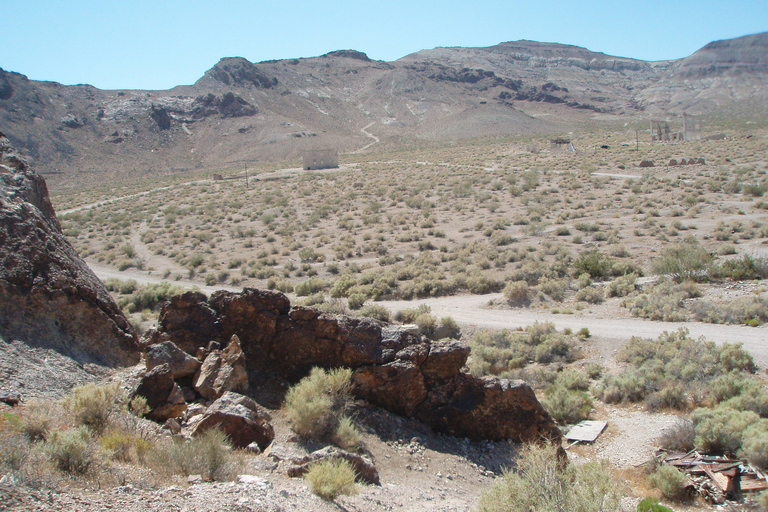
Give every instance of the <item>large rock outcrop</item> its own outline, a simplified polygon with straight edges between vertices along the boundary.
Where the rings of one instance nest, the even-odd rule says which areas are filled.
[[[469,354],[469,346],[459,341],[432,341],[401,326],[390,326],[368,319],[331,316],[307,307],[291,307],[288,299],[281,293],[246,288],[240,293],[220,291],[208,298],[202,293],[191,291],[164,304],[160,315],[161,337],[172,341],[191,354],[215,340],[224,346],[234,335],[239,339],[248,370],[264,370],[277,373],[291,381],[299,380],[314,366],[329,368],[343,366],[353,369],[353,391],[358,397],[396,413],[423,421],[437,431],[473,439],[533,441],[543,439],[559,441],[561,436],[552,419],[537,400],[531,388],[525,382],[473,377],[462,370]]]
[[[45,181],[28,167],[26,161],[19,156],[5,137],[0,133],[0,338],[6,342],[20,341],[32,347],[53,350],[80,363],[91,363],[102,366],[129,365],[139,362],[137,338],[128,321],[98,279],[77,254],[63,234],[50,201]]]

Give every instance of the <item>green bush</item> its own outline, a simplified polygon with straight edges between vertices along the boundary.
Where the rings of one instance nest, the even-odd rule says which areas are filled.
[[[659,504],[657,499],[653,498],[645,498],[639,502],[637,508],[637,512],[675,512],[669,508]]]
[[[680,501],[686,498],[685,487],[688,480],[687,476],[672,466],[666,465],[660,465],[654,473],[648,475],[647,480],[648,484],[653,488],[659,489],[664,497],[672,500]]]
[[[346,440],[352,437],[350,430],[353,426],[345,418],[345,413],[351,402],[351,370],[344,368],[333,369],[326,371],[320,368],[313,368],[308,376],[303,379],[289,390],[286,396],[286,410],[293,429],[297,434],[305,438],[336,443],[340,444],[340,427]],[[349,445],[347,441],[341,440],[344,444]]]
[[[320,278],[316,277],[312,277],[308,279],[297,284],[294,288],[294,290],[297,296],[306,296],[321,292],[325,289],[325,282]]]
[[[559,384],[555,384],[546,389],[546,397],[542,400],[542,404],[547,411],[558,424],[573,424],[588,418],[592,405],[592,400],[587,393],[581,391],[569,389]]]
[[[503,293],[508,303],[512,306],[522,306],[527,305],[530,301],[530,297],[529,286],[527,282],[523,280],[518,281],[510,281],[505,287]]]
[[[613,512],[620,509],[620,502],[623,495],[623,485],[613,478],[611,469],[605,464],[589,463],[579,465],[569,464],[563,468],[552,446],[527,445],[521,449],[517,459],[515,469],[506,471],[501,478],[496,480],[492,487],[481,495],[478,508],[479,512],[528,512],[533,511],[604,512]]]
[[[602,287],[588,286],[583,288],[576,293],[575,298],[576,301],[586,302],[592,304],[598,304],[604,302],[604,291]]]
[[[564,300],[568,289],[568,283],[563,279],[559,279],[541,278],[537,286],[540,291],[548,296],[553,300],[560,302]]]
[[[212,428],[189,440],[177,437],[156,445],[150,454],[156,465],[169,472],[186,476],[193,474],[200,474],[204,479],[221,481],[230,480],[236,475],[238,466],[240,462],[226,435],[218,429]]]
[[[757,257],[747,254],[743,254],[741,258],[725,260],[721,263],[713,270],[713,274],[717,277],[724,277],[739,281],[748,280],[764,279],[768,278],[768,259],[763,257]]]
[[[312,464],[304,477],[309,483],[312,492],[325,500],[334,500],[340,495],[349,495],[356,494],[357,490],[355,484],[356,474],[350,463],[343,459],[333,458],[324,459]]]
[[[740,411],[732,409],[726,405],[722,404],[712,409],[704,408],[695,409],[692,416],[695,426],[695,449],[702,451],[715,451],[735,454],[742,446],[742,435],[748,427],[758,422],[760,418],[757,414],[751,411]]]
[[[768,468],[768,419],[761,419],[745,429],[742,436],[742,442],[741,455],[754,465],[764,470]]]
[[[592,249],[581,253],[576,259],[573,264],[574,271],[573,274],[575,278],[582,274],[588,274],[591,278],[601,279],[607,277],[611,274],[612,265],[610,257],[596,249]]]
[[[96,460],[96,452],[91,431],[85,425],[64,431],[53,432],[45,443],[45,451],[58,469],[65,472],[81,475],[87,473]]]
[[[694,240],[694,241],[677,245],[663,249],[658,257],[653,263],[653,269],[657,274],[669,276],[676,282],[691,281],[704,281],[708,279],[711,266],[712,256]]]
[[[689,315],[684,306],[684,300],[700,296],[700,292],[696,284],[691,281],[679,284],[669,281],[662,281],[652,288],[648,293],[640,295],[630,302],[625,302],[624,306],[628,306],[632,315],[653,320],[672,321],[686,321]]]
[[[85,426],[95,433],[100,434],[109,424],[110,418],[119,410],[118,403],[120,399],[119,382],[100,386],[91,383],[73,388],[70,394],[61,399],[61,404],[73,414],[76,424]]]
[[[633,273],[630,273],[619,277],[610,282],[606,287],[606,290],[609,297],[623,297],[629,295],[635,291],[637,286],[636,287],[637,274]]]
[[[739,297],[725,304],[712,303],[705,301],[698,301],[692,308],[695,317],[698,321],[721,324],[746,324],[751,326],[755,326],[768,321],[768,299],[760,296],[750,296],[746,297]]]
[[[152,447],[151,443],[144,438],[121,429],[114,428],[108,430],[98,438],[98,444],[111,458],[122,462],[143,461],[147,453]]]
[[[359,311],[358,314],[363,317],[373,318],[379,320],[386,322],[390,322],[390,313],[389,309],[382,305],[378,304],[371,304],[363,306]]]

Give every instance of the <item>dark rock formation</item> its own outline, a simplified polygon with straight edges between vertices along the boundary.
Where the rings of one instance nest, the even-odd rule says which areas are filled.
[[[229,86],[238,87],[251,87],[267,89],[274,87],[278,82],[277,78],[269,76],[260,69],[258,65],[254,64],[243,58],[239,57],[221,59],[213,68],[206,73],[205,77],[210,77],[216,81]]]
[[[165,130],[170,129],[171,125],[171,118],[167,110],[163,107],[157,107],[153,105],[150,112],[150,116],[161,130]]]
[[[163,422],[170,418],[180,417],[187,408],[181,389],[174,381],[172,372],[167,364],[162,364],[145,373],[140,379],[136,387],[130,394],[130,399],[140,395],[147,400],[147,405],[150,409],[147,417],[156,421]]]
[[[361,60],[369,63],[371,59],[363,52],[355,50],[336,50],[323,55],[323,57],[340,57]]]
[[[194,388],[200,395],[209,400],[214,400],[220,397],[227,391],[232,391],[240,393],[247,393],[249,386],[245,363],[245,358],[236,335],[233,335],[227,348],[223,350],[215,350],[208,354],[194,378]]]
[[[218,428],[228,437],[235,447],[244,448],[254,442],[263,450],[267,448],[274,438],[274,430],[270,422],[270,415],[250,398],[233,392],[227,392],[207,408],[205,412],[199,420],[196,416],[191,435],[196,436],[212,428]]]
[[[252,116],[258,113],[258,109],[240,97],[231,92],[227,92],[223,96],[219,97],[211,93],[203,96],[199,96],[194,100],[191,113],[192,118],[196,120],[213,115],[219,115],[223,118],[233,117],[232,118]]]
[[[273,372],[293,381],[300,379],[314,366],[329,368],[343,366],[353,369],[353,392],[359,397],[393,412],[418,419],[439,431],[473,439],[509,439],[525,441],[544,439],[559,441],[561,434],[528,385],[521,381],[476,378],[462,371],[469,354],[469,347],[460,341],[433,342],[407,328],[387,326],[369,319],[334,317],[306,307],[291,307],[287,298],[281,293],[246,288],[242,293],[218,291],[207,301],[202,293],[187,293],[171,300],[162,307],[159,321],[162,333],[191,354],[213,341],[223,344],[235,334],[239,338],[248,369]]]
[[[50,201],[45,181],[30,169],[25,161],[15,152],[7,138],[0,134],[0,337],[6,341],[21,340],[30,346],[54,350],[81,363],[92,363],[111,366],[136,364],[139,359],[137,339],[129,323],[98,279],[77,254],[64,236]]]
[[[168,365],[174,379],[192,376],[197,372],[201,365],[200,361],[178,348],[173,342],[167,341],[147,346],[145,352],[147,370],[151,370],[157,366],[164,364]]]

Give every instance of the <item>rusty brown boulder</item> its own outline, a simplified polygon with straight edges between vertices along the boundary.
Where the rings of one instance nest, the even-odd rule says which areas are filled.
[[[28,167],[27,163],[14,150],[7,139],[0,133],[0,337],[6,341],[19,340],[31,346],[54,350],[79,362],[110,366],[136,364],[139,360],[137,337],[129,323],[102,284],[65,238],[50,201],[45,181]]]
[[[234,334],[225,350],[213,350],[205,359],[196,374],[193,383],[193,387],[200,395],[209,400],[214,400],[220,397],[227,391],[233,391],[239,393],[247,393],[249,384],[244,355],[241,349],[238,337]]]
[[[174,381],[172,372],[167,364],[162,364],[147,371],[141,376],[136,387],[130,394],[130,399],[139,396],[144,397],[150,410],[147,417],[156,421],[163,422],[170,418],[176,418],[181,416],[187,408],[181,389]]]
[[[268,412],[251,399],[247,397],[234,392],[227,392],[208,407],[199,420],[196,418],[191,433],[194,437],[212,428],[218,428],[227,436],[235,447],[244,448],[255,441],[262,451],[267,448],[274,439],[274,430],[270,422],[271,418]]]
[[[147,370],[152,370],[153,368],[162,364],[167,364],[175,379],[191,376],[197,372],[201,365],[200,361],[180,349],[171,340],[147,346],[144,351]]]

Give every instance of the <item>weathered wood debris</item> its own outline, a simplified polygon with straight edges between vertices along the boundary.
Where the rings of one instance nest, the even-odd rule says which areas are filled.
[[[768,477],[756,467],[744,461],[717,455],[701,453],[694,450],[686,453],[661,450],[656,451],[657,459],[686,473],[690,479],[686,490],[691,494],[697,494],[704,498],[708,503],[720,504],[728,500],[737,499],[741,496],[761,492],[768,489]]]

